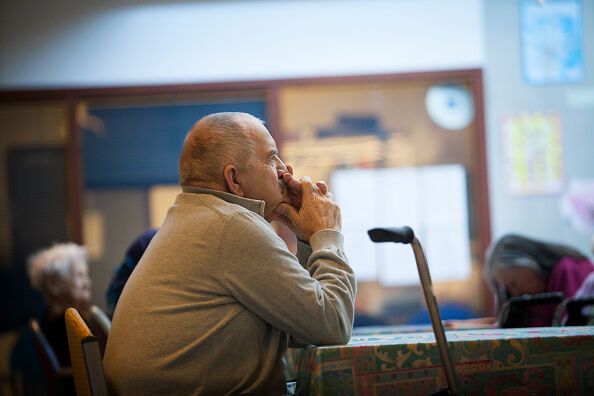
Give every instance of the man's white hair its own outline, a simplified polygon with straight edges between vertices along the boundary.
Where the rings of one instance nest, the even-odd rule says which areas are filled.
[[[50,276],[59,276],[61,279],[67,276],[73,263],[77,261],[81,261],[86,263],[87,255],[87,249],[74,243],[61,243],[56,244],[49,248],[44,249],[35,253],[29,257],[27,264],[30,281],[33,288],[45,294],[45,279]]]
[[[189,185],[193,183],[220,184],[224,183],[223,171],[226,165],[233,164],[241,170],[249,169],[255,148],[254,144],[249,135],[253,123],[263,123],[263,121],[247,113],[233,112],[225,112],[211,114],[200,119],[192,128],[186,137],[182,151],[179,158],[180,185]]]

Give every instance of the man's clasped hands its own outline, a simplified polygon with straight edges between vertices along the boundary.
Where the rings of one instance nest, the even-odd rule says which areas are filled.
[[[310,237],[317,232],[328,229],[341,231],[341,222],[340,209],[334,201],[334,196],[328,189],[327,185],[324,181],[312,182],[310,177],[306,176],[298,180],[293,175],[293,168],[287,164],[287,172],[279,171],[279,180],[285,187],[286,202],[279,204],[275,210],[276,219],[285,224],[301,241],[308,242]]]

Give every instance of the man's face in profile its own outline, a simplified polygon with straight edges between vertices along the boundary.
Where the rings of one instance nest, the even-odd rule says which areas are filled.
[[[250,137],[254,143],[255,148],[251,160],[251,165],[245,172],[243,176],[244,184],[244,194],[245,198],[258,199],[266,202],[264,216],[268,222],[273,220],[272,215],[275,208],[282,202],[289,202],[287,195],[286,186],[282,179],[282,175],[288,171],[286,166],[279,157],[275,142],[266,128],[257,120],[250,119],[245,122],[250,124]]]

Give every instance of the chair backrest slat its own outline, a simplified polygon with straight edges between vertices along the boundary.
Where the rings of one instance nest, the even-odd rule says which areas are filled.
[[[81,342],[83,354],[85,361],[88,376],[88,380],[92,395],[99,396],[107,395],[107,390],[103,368],[101,353],[98,339],[93,336],[84,338]]]
[[[92,305],[89,311],[93,319],[98,325],[101,329],[107,338],[109,334],[111,324],[111,320],[103,310],[96,305]]]
[[[35,347],[40,361],[44,379],[47,396],[55,396],[74,393],[74,385],[72,371],[71,367],[67,367],[61,366],[53,349],[36,319],[31,319],[29,323],[29,327],[33,335]]]
[[[106,390],[105,379],[102,367],[101,353],[94,353],[94,345],[97,344],[97,351],[99,350],[97,340],[92,333],[79,313],[75,308],[68,308],[65,314],[66,327],[67,329],[70,354],[75,384],[76,392],[78,396],[101,396],[107,394]],[[92,344],[87,347],[83,348],[83,344]],[[89,360],[93,360],[92,364],[88,364]],[[94,379],[89,380],[90,376]]]
[[[57,373],[60,369],[60,364],[51,346],[47,340],[40,327],[39,323],[35,319],[31,319],[29,325],[34,337],[35,345],[42,361],[42,364],[47,363],[50,369]]]

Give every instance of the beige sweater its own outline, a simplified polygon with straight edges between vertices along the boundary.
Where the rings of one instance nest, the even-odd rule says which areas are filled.
[[[339,232],[328,230],[318,232],[310,238],[310,246],[299,242],[297,257],[290,252],[263,217],[264,203],[221,192],[196,188],[184,187],[126,285],[116,308],[104,358],[104,366],[110,387],[122,395],[188,394],[215,395],[247,393],[280,395],[286,393],[283,357],[286,351],[289,335],[299,342],[318,345],[347,343],[352,330],[356,289],[354,276],[343,252],[343,238]]]

